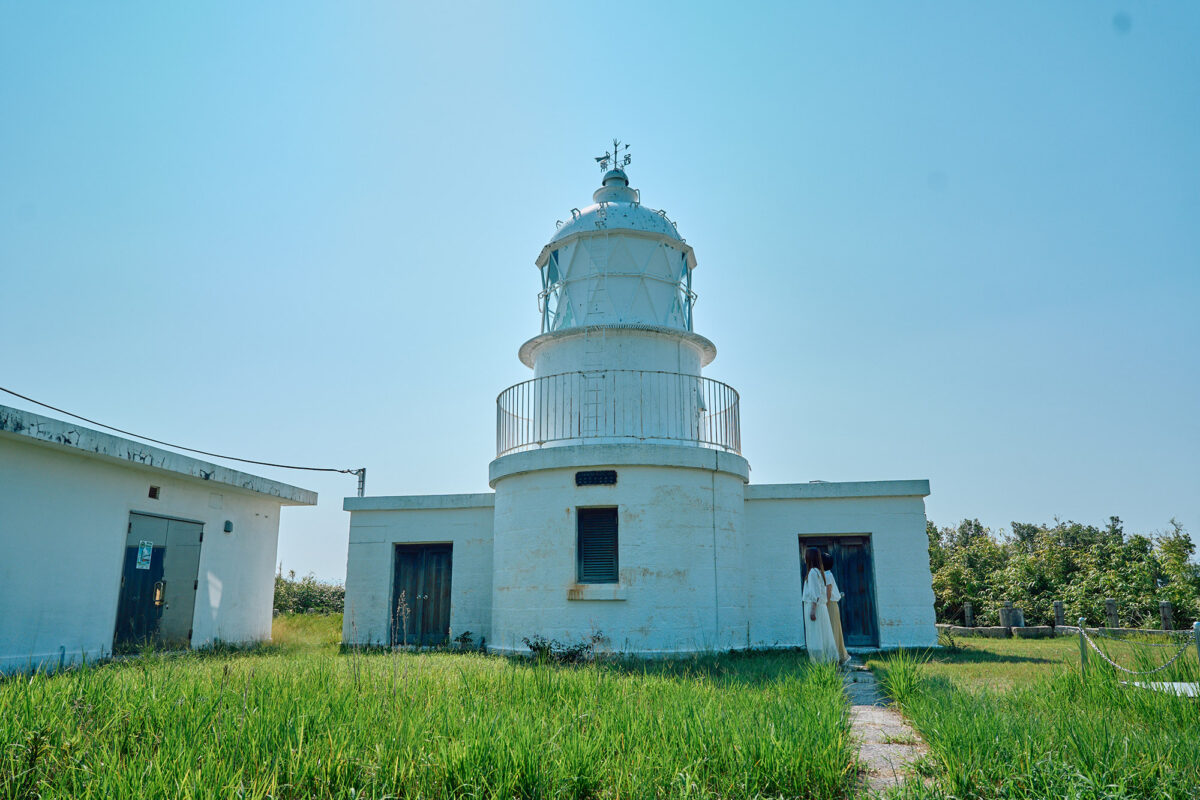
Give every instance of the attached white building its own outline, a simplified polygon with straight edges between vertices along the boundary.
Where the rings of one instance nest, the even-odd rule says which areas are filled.
[[[0,405],[0,672],[56,667],[98,657],[147,641],[188,646],[268,640],[271,632],[275,565],[281,506],[316,504],[315,493],[48,417]]]
[[[606,173],[591,205],[570,215],[535,261],[541,275],[542,331],[520,347],[519,356],[535,377],[502,391],[497,400],[497,457],[489,466],[489,494],[347,498],[343,507],[351,513],[343,639],[348,643],[436,644],[468,632],[497,651],[524,652],[523,637],[539,635],[570,643],[600,632],[614,651],[648,655],[804,645],[801,604],[801,548],[814,544],[834,556],[848,646],[863,648],[933,645],[936,641],[923,500],[929,493],[928,480],[752,485],[741,449],[738,393],[701,373],[717,354],[712,342],[692,330],[694,252],[664,213],[644,207],[620,165]]]

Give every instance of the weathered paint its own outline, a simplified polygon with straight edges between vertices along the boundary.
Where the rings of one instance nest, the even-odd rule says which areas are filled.
[[[612,650],[653,655],[720,649],[797,647],[804,644],[800,602],[802,571],[798,542],[799,535],[866,535],[871,538],[881,648],[936,644],[926,544],[923,497],[929,492],[927,480],[747,485],[737,469],[717,470],[715,454],[673,466],[627,463],[650,458],[657,449],[663,456],[696,454],[695,448],[613,445],[541,451],[543,470],[530,458],[506,457],[494,473],[497,494],[345,499],[352,514],[345,642],[382,643],[387,637],[391,547],[401,542],[454,541],[455,567],[451,630],[483,632],[492,647],[522,653],[521,637],[539,634],[570,642],[603,631]],[[583,585],[575,583],[575,508],[592,504],[619,507],[620,583]],[[617,470],[617,485],[574,486],[574,472],[580,467]]]
[[[873,550],[881,646],[932,645],[935,637],[922,497],[929,493],[928,481],[797,484],[748,486],[749,467],[737,444],[703,439],[686,426],[655,426],[702,411],[689,384],[716,355],[714,344],[690,330],[690,273],[696,258],[666,216],[643,207],[623,172],[612,171],[593,197],[595,205],[574,213],[536,260],[545,277],[543,300],[557,301],[557,316],[546,314],[543,333],[523,344],[518,355],[539,380],[509,408],[498,400],[500,456],[488,466],[493,495],[346,499],[351,521],[345,640],[360,643],[386,640],[393,547],[400,542],[454,541],[452,629],[486,630],[491,648],[523,653],[522,638],[541,635],[572,643],[601,632],[612,650],[649,655],[803,644],[799,535],[869,535]],[[618,582],[611,584],[577,584],[576,537],[577,508],[605,505],[618,508]],[[589,404],[616,419],[637,408],[638,427],[586,428],[580,407]],[[576,486],[576,470],[615,469],[616,484]],[[511,419],[525,421],[537,434],[511,442],[503,426]],[[660,391],[644,374],[671,374],[683,391]],[[551,378],[588,376],[582,385]]]
[[[451,640],[469,630],[477,643],[481,636],[491,638],[492,564],[492,525],[494,498],[492,494],[346,498],[344,507],[351,512],[343,634],[343,642],[361,644],[387,644],[391,617],[394,552],[396,543],[453,543],[453,571],[451,593]]]
[[[880,644],[882,648],[934,646],[936,634],[923,498],[928,492],[926,481],[897,481],[893,482],[796,484],[746,487],[747,558],[759,566],[751,588],[752,619],[751,646],[762,647],[803,645],[803,629],[797,606],[802,581],[798,536],[867,535],[871,538]]]
[[[72,444],[42,441],[54,429],[42,418],[39,438],[11,429],[25,416],[6,414],[8,429],[0,435],[0,672],[92,659],[111,652],[130,512],[138,512],[200,522],[204,527],[193,621],[192,646],[208,645],[216,639],[232,642],[261,641],[270,637],[281,498],[275,494],[246,490],[239,480],[227,483],[164,467],[162,459],[153,455],[154,468],[138,459],[100,458],[76,445],[115,438],[59,422],[74,433],[67,437]],[[159,500],[148,498],[149,485],[160,486]],[[226,519],[234,523],[231,534],[222,532]],[[110,443],[103,444],[108,453],[116,452]]]
[[[595,463],[593,468],[618,470],[616,485],[575,486],[574,468],[553,468],[512,474],[497,481],[494,533],[493,645],[502,650],[524,652],[522,638],[539,634],[571,643],[601,632],[612,650],[649,655],[733,648],[745,639],[746,611],[742,551],[738,545],[741,529],[743,482],[739,475],[715,470],[652,465],[635,465]],[[615,584],[576,584],[576,509],[586,506],[615,506],[618,510],[619,583]]]
[[[700,375],[701,367],[715,358],[715,347],[704,337],[666,328],[646,326],[605,326],[593,328],[574,328],[538,336],[523,345],[520,352],[522,360],[534,370],[534,377],[540,377],[585,369],[595,371],[632,369]]]
[[[20,436],[31,442],[73,450],[80,454],[117,464],[133,465],[167,473],[191,477],[262,495],[276,497],[283,505],[315,505],[318,499],[315,492],[221,466],[64,421],[0,405],[0,435]]]

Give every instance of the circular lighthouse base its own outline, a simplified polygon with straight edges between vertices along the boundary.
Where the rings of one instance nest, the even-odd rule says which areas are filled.
[[[528,653],[522,639],[540,636],[570,645],[602,635],[598,649],[647,656],[663,656],[745,647],[748,626],[747,571],[743,559],[743,504],[749,468],[744,458],[735,454],[698,447],[655,444],[594,444],[547,448],[500,457],[490,465],[490,481],[495,490],[492,637],[488,646],[504,652]],[[580,509],[614,509],[617,560],[615,574],[589,583],[588,547],[580,548]],[[576,474],[615,471],[615,483],[593,483],[596,477]]]

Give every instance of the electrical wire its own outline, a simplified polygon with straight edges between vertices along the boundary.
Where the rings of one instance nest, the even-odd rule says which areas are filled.
[[[365,470],[359,469],[346,469],[289,465],[241,458],[190,448],[141,435],[96,421],[37,400],[1,386],[1,391],[42,407],[111,431],[175,449],[230,461],[285,469],[350,474],[359,474]]]

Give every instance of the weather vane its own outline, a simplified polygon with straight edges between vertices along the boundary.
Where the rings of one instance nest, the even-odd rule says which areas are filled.
[[[602,172],[608,172],[610,163],[613,167],[618,169],[627,166],[631,163],[631,156],[628,152],[629,148],[628,144],[623,144],[618,140],[614,138],[612,143],[613,147],[612,152],[606,152],[604,156],[598,157],[594,157]],[[622,148],[626,151],[622,156],[621,151]]]

